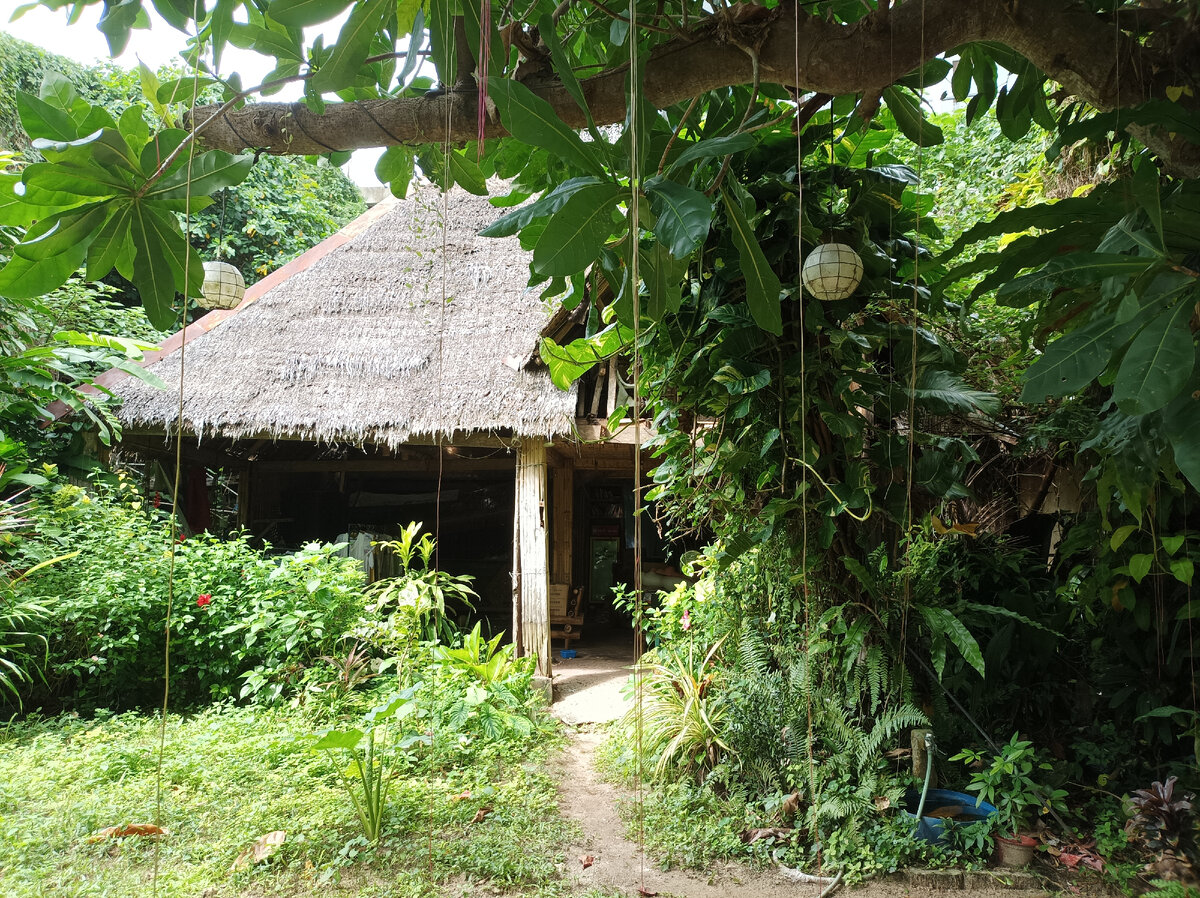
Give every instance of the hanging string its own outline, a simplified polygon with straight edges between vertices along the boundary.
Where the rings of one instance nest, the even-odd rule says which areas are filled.
[[[639,122],[640,98],[636,89],[638,68],[637,0],[629,0],[629,28],[628,32],[630,85],[628,104],[630,125],[628,134],[630,169],[629,241],[630,251],[629,266],[633,321],[632,373],[634,444],[633,522],[635,619],[634,636],[635,661],[634,668],[634,683],[637,712],[635,716],[635,805],[638,824],[639,892],[648,894],[645,883],[645,811],[643,789],[643,733],[644,675],[641,664],[643,619],[641,457],[642,450],[640,377],[641,371],[640,342],[640,192],[641,162],[639,156],[640,134]]]
[[[444,356],[444,338],[448,289],[448,243],[449,210],[451,141],[454,103],[446,102],[445,135],[443,142],[443,188],[441,196],[441,258],[439,320],[437,345],[438,365],[437,388],[437,408],[443,408]],[[435,492],[434,541],[434,576],[440,578],[441,519],[444,470],[444,432],[438,431],[435,435],[437,459],[437,478]],[[435,862],[433,831],[434,813],[433,789],[427,791],[427,861],[430,880],[434,878]],[[448,17],[442,24],[447,41],[447,75],[456,69],[457,42],[453,36],[454,20]],[[430,739],[433,746],[437,744],[437,715],[430,715]],[[436,676],[436,664],[430,668],[432,678]],[[486,6],[491,0],[480,0]],[[436,688],[436,683],[431,683],[431,687]]]
[[[908,618],[912,602],[911,546],[914,535],[913,496],[916,433],[916,408],[915,397],[918,363],[917,341],[919,323],[921,210],[919,201],[915,204],[915,217],[913,283],[910,316],[911,321],[910,334],[911,343],[907,416],[908,433],[906,474],[903,583],[903,598],[901,612],[900,657],[903,660],[907,639]],[[919,124],[917,147],[917,196],[919,200],[923,184],[925,127],[923,117]],[[926,17],[925,0],[920,0],[920,59],[925,60]],[[919,108],[924,108],[924,65],[918,71]],[[901,664],[900,696],[903,696],[904,685],[903,664]]]
[[[179,352],[179,382],[175,431],[175,450],[171,508],[168,526],[169,550],[166,609],[164,622],[163,687],[155,775],[155,805],[154,824],[160,831],[163,826],[163,773],[171,679],[171,629],[175,596],[175,575],[179,536],[179,501],[182,466],[182,446],[184,434],[185,382],[185,356],[187,344],[188,289],[191,255],[190,239],[192,175],[196,143],[189,140],[186,167],[183,279],[184,283],[181,317],[181,340]],[[199,0],[194,0],[193,17],[197,22],[196,44],[193,59],[193,96],[198,96],[200,71]],[[154,843],[151,889],[153,897],[158,895],[162,840],[160,836]]]
[[[808,572],[809,519],[808,492],[809,480],[807,425],[808,412],[805,297],[801,286],[799,308],[800,399],[801,419],[800,441],[801,475],[801,538],[800,579],[803,603],[805,676],[812,677],[811,629],[811,593]],[[810,816],[810,835],[815,843],[817,839],[816,770],[814,758],[815,735],[812,690],[806,688],[806,735]],[[797,120],[796,135],[797,169],[797,283],[802,285],[804,211],[803,206],[803,128]],[[800,32],[799,3],[793,3],[795,81],[798,92],[800,82],[800,59],[799,38]],[[797,119],[801,110],[797,93]],[[820,872],[821,859],[818,855],[818,876]]]

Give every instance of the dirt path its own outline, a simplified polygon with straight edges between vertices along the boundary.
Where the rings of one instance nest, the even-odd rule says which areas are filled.
[[[555,714],[565,723],[571,742],[550,761],[558,781],[561,812],[581,826],[582,840],[566,847],[567,873],[581,889],[605,888],[636,896],[642,887],[665,898],[817,898],[821,886],[791,882],[773,870],[762,870],[735,863],[719,863],[706,873],[678,870],[661,871],[652,857],[643,855],[636,843],[627,838],[617,810],[621,790],[601,779],[594,766],[595,750],[604,737],[597,727],[620,717],[628,707],[622,693],[632,659],[628,647],[611,645],[579,650],[579,658],[554,665]],[[934,884],[905,880],[876,881],[852,891],[863,898],[892,898],[947,895],[947,887],[986,898],[1044,898],[1044,891],[1007,888],[1000,882],[972,880],[965,890],[944,876]],[[590,855],[594,861],[585,869],[580,858]]]

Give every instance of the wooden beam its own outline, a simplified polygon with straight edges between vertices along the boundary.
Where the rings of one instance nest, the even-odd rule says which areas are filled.
[[[358,473],[401,473],[413,472],[435,474],[440,470],[436,459],[406,460],[393,458],[379,459],[311,460],[297,459],[260,461],[255,463],[257,470],[275,473],[326,473],[335,472]],[[442,469],[446,472],[503,472],[512,470],[514,465],[513,458],[481,459],[468,459],[447,455],[443,459]]]
[[[615,432],[610,432],[606,424],[590,423],[585,419],[576,423],[577,438],[582,441],[601,441],[614,444],[631,445],[635,443],[635,429],[632,422],[623,422]],[[641,441],[644,443],[656,434],[651,421],[643,420],[641,424]]]
[[[518,447],[516,474],[516,501],[519,519],[521,641],[522,654],[536,657],[538,674],[545,677],[551,676],[546,524],[547,472],[546,440],[539,438],[522,439]]]

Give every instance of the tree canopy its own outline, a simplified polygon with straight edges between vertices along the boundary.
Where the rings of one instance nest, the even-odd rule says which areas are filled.
[[[944,297],[965,294],[965,308],[985,295],[1027,312],[1032,340],[1045,350],[1023,388],[1030,403],[1072,395],[1098,380],[1115,386],[1102,415],[1117,431],[1134,426],[1151,431],[1163,474],[1200,479],[1200,433],[1192,321],[1200,234],[1198,8],[1191,2],[1116,0],[835,0],[766,4],[635,0],[625,6],[540,0],[527,5],[442,0],[124,0],[106,3],[100,26],[117,52],[152,10],[189,36],[187,77],[144,81],[147,108],[115,116],[79,97],[68,80],[54,76],[16,102],[22,121],[44,159],[0,177],[0,223],[28,230],[0,275],[0,294],[33,296],[54,288],[83,264],[92,278],[115,268],[135,282],[153,321],[163,327],[177,316],[178,293],[196,294],[200,268],[174,215],[198,215],[215,193],[246,178],[256,153],[327,154],[336,159],[357,146],[387,146],[377,172],[401,194],[416,168],[436,181],[484,194],[493,174],[509,179],[512,191],[498,206],[541,197],[502,218],[488,233],[517,234],[533,251],[531,281],[568,308],[582,300],[588,271],[609,290],[611,310],[591,323],[588,344],[554,356],[560,377],[578,376],[597,357],[629,342],[637,298],[643,325],[677,314],[705,247],[724,240],[753,324],[778,339],[800,292],[764,250],[788,207],[796,210],[798,246],[810,247],[835,235],[877,252],[858,300],[911,293],[914,315],[931,314]],[[985,215],[934,260],[920,176],[883,151],[895,129],[925,148],[945,139],[925,110],[925,93],[946,80],[972,122],[992,113],[1005,139],[1016,140],[1036,127],[1054,136],[1047,155],[1055,159],[1085,141],[1101,145],[1109,174],[1091,178],[1075,197]],[[246,47],[274,60],[274,72],[254,88],[220,69],[228,46]],[[290,83],[303,85],[302,103],[253,102]],[[807,209],[801,199],[806,180],[825,194],[827,209]],[[763,195],[750,181],[767,169],[781,186]],[[99,0],[42,0],[73,14]],[[336,41],[316,29],[340,18]],[[215,89],[225,102],[202,103]]]

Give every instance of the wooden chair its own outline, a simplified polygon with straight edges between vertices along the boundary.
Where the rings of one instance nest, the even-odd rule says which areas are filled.
[[[556,603],[552,585],[550,624],[551,641],[557,638],[563,639],[563,649],[570,649],[572,640],[581,639],[584,620],[583,587],[562,588],[566,593],[564,603],[561,598]]]

